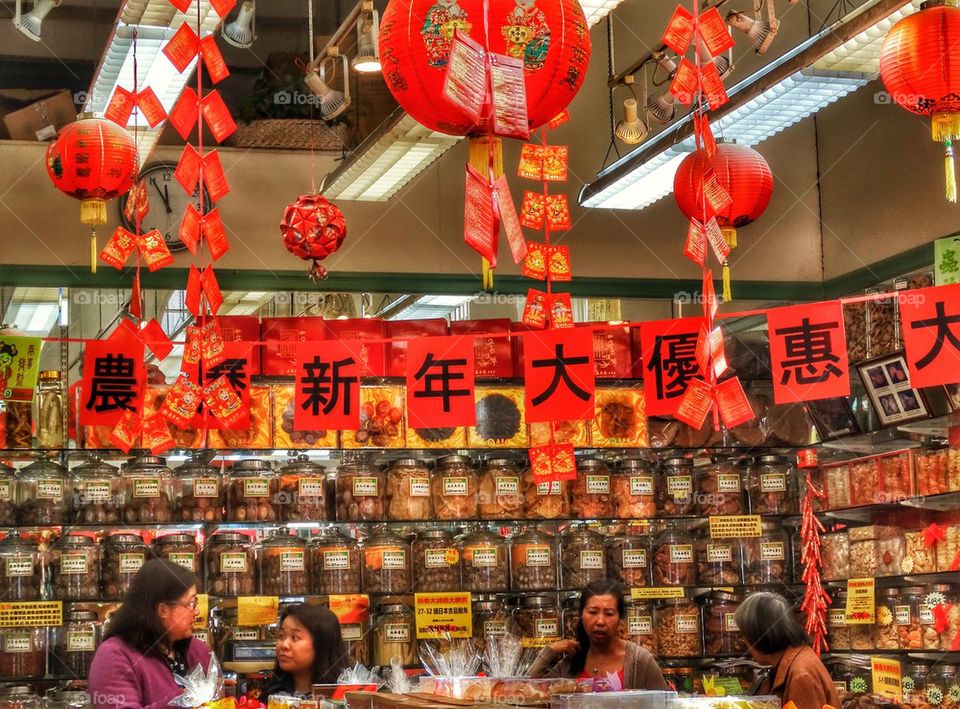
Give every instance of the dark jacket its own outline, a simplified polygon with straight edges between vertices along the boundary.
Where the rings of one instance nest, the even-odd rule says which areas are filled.
[[[294,681],[292,676],[286,673],[274,671],[270,678],[263,687],[259,700],[266,704],[269,696],[278,694],[294,696]]]
[[[761,684],[758,694],[772,694],[780,697],[783,705],[792,700],[798,709],[823,709],[824,704],[839,708],[841,704],[832,680],[821,660],[809,645],[787,648],[779,663],[770,671],[771,678]]]
[[[669,688],[652,654],[644,648],[627,640],[624,661],[624,689],[634,689],[665,690]],[[564,657],[557,662],[560,655],[547,646],[538,655],[528,674],[532,677],[558,677],[575,678],[571,668],[571,657]]]

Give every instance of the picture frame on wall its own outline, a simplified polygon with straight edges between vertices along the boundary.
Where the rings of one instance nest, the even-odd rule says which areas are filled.
[[[914,388],[910,382],[908,369],[904,354],[900,351],[868,360],[857,365],[858,372],[868,395],[873,409],[881,426],[890,426],[931,417],[930,408],[927,400],[919,389]]]
[[[848,399],[839,397],[805,402],[807,412],[815,427],[821,440],[826,441],[857,434],[861,432]]]

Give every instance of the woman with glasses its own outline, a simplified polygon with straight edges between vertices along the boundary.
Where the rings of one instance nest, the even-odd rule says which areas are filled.
[[[213,654],[209,647],[191,635],[196,612],[198,581],[193,573],[181,566],[164,559],[154,559],[145,563],[134,579],[122,605],[109,620],[109,627],[104,640],[96,651],[89,674],[88,689],[95,709],[160,709],[183,692],[173,676],[184,676],[199,665],[207,672]]]

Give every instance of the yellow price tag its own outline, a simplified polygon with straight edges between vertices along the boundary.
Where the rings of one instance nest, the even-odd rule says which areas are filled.
[[[195,616],[193,626],[195,628],[202,628],[208,626],[209,606],[209,594],[197,594],[197,607],[195,611]]]
[[[734,516],[709,516],[709,537],[714,539],[761,537],[761,515],[736,515]]]
[[[435,593],[415,593],[416,634],[418,639],[426,639],[439,637],[468,638],[473,637],[471,593],[467,592],[439,592]]]
[[[635,587],[631,589],[631,596],[633,600],[647,600],[658,599],[681,598],[685,597],[684,587]]]
[[[245,596],[237,598],[238,610],[238,626],[243,627],[262,625],[269,625],[277,622],[279,614],[279,598],[275,596]]]
[[[845,620],[847,625],[873,625],[875,621],[875,579],[871,578],[848,579],[847,588],[847,602],[845,612]]]
[[[871,657],[872,693],[898,701],[902,701],[902,694],[901,666],[899,661],[884,657]]]

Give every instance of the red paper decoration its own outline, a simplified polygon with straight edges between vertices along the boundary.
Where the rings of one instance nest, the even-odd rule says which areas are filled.
[[[578,0],[528,0],[521,4],[513,0],[460,0],[452,3],[433,0],[390,0],[381,20],[379,46],[385,81],[395,99],[412,117],[425,126],[450,135],[466,135],[475,132],[474,119],[442,97],[447,62],[456,30],[462,31],[484,46],[484,6],[489,4],[489,51],[523,60],[530,129],[546,123],[562,112],[579,90],[589,63],[590,39],[584,15]]]
[[[312,260],[313,264],[309,272],[311,278],[315,281],[326,278],[326,270],[318,262],[338,250],[346,236],[345,218],[340,209],[320,195],[309,194],[298,197],[296,201],[287,206],[280,227],[286,249],[303,260]]]

